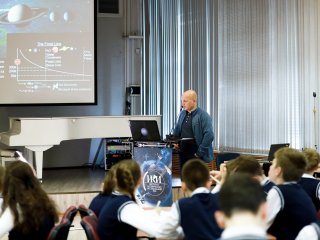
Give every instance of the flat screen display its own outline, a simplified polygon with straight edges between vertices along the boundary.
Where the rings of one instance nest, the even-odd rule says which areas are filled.
[[[95,31],[96,25],[95,0],[24,0],[20,1],[12,0],[1,0],[0,9],[0,105],[50,104],[96,104],[95,49]]]

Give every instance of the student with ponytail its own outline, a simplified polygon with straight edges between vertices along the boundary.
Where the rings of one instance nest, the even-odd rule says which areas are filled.
[[[104,192],[107,194],[111,194],[101,211],[98,220],[98,231],[100,238],[105,240],[110,239],[115,240],[124,239],[126,240],[137,239],[137,229],[140,229],[151,237],[161,237],[158,225],[159,221],[155,211],[145,210],[136,203],[134,194],[136,189],[141,184],[141,176],[140,167],[136,161],[132,160],[122,160],[111,168],[116,168],[113,171],[114,176],[104,183]]]

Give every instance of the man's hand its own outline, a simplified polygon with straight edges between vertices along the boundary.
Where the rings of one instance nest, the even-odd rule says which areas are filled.
[[[179,150],[180,150],[179,144],[175,143],[173,145],[173,149],[178,151]]]

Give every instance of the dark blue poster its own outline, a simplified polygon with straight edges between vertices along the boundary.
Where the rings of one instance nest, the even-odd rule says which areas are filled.
[[[141,203],[145,207],[152,207],[159,206],[163,207],[172,205],[172,170],[171,172],[172,164],[172,149],[164,147],[134,147],[133,159],[137,161],[140,165],[141,170],[142,174],[142,183],[138,189],[136,193],[136,200]]]

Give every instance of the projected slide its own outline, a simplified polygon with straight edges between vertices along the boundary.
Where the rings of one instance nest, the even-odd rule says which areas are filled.
[[[20,1],[19,4],[9,0],[0,5],[0,104],[72,104],[95,103],[95,64],[94,13],[95,1],[75,0]]]

